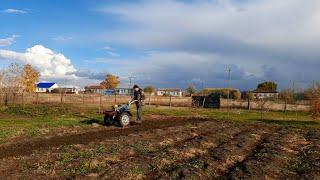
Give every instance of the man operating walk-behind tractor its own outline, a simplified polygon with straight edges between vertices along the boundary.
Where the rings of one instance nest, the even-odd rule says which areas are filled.
[[[137,114],[136,122],[133,124],[141,124],[142,120],[141,118],[142,112],[142,106],[144,98],[144,92],[140,89],[138,85],[134,85],[133,87],[134,95],[133,93],[133,98],[128,104],[120,105],[122,106],[114,105],[114,106],[112,111],[105,111],[104,114],[105,114],[104,121],[106,125],[116,124],[122,127],[127,126],[130,124],[130,118],[132,115],[130,111],[130,105],[134,103],[136,104]]]
[[[131,101],[135,101],[137,112],[136,124],[141,124],[142,122],[141,115],[142,117],[142,109],[143,101],[145,98],[143,90],[141,88],[140,89],[138,85],[134,85],[133,88],[134,93],[133,100]]]

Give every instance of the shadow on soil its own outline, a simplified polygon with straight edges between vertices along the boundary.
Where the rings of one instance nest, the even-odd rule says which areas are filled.
[[[80,122],[80,123],[87,124],[89,125],[94,123],[102,125],[104,125],[104,124],[101,120],[93,118],[87,118],[89,119],[85,119],[81,121]]]
[[[320,123],[315,121],[306,121],[290,120],[274,120],[262,119],[264,120],[258,119],[250,119],[250,120],[258,122],[262,122],[268,124],[274,124],[288,126],[320,126]]]

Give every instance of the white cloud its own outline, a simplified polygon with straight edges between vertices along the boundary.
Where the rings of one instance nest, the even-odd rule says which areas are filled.
[[[6,9],[2,11],[5,13],[14,14],[24,14],[28,13],[28,12],[24,10],[16,9],[8,8],[10,9]]]
[[[28,63],[34,66],[39,69],[42,77],[45,78],[67,78],[71,79],[73,78],[77,78],[74,73],[76,72],[76,70],[72,64],[70,59],[66,58],[63,54],[59,53],[56,53],[49,49],[41,45],[36,45],[31,48],[29,48],[23,53],[16,52],[14,51],[4,50],[0,50],[0,58],[11,60],[16,60],[21,61],[24,63]]]
[[[107,54],[113,57],[120,57],[120,54],[119,54],[115,52],[116,50],[116,49],[110,46],[106,46],[103,48],[101,48],[107,52]]]
[[[109,51],[115,51],[113,50],[115,49],[110,46],[106,46],[102,49]]]
[[[73,39],[73,37],[62,36],[59,36],[52,38],[52,40],[57,41],[69,41]]]
[[[12,36],[7,38],[1,39],[0,40],[0,46],[8,46],[12,45],[15,41],[17,37],[20,37],[16,35],[12,35]]]

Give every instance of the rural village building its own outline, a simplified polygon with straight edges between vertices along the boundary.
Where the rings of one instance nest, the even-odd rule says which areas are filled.
[[[81,89],[80,87],[72,86],[62,86],[64,87],[60,87],[59,90],[61,92],[65,92],[67,94],[80,94],[78,93],[82,90]]]
[[[159,88],[156,93],[156,95],[161,96],[172,96],[181,97],[183,92],[182,93],[182,89],[176,88]]]
[[[263,99],[274,98],[278,98],[279,94],[277,91],[254,91],[252,92],[255,98],[258,99]]]
[[[117,88],[113,90],[114,89],[104,89],[102,86],[98,85],[93,85],[85,87],[85,92],[101,94],[106,95],[114,95],[116,91],[116,93],[117,95],[130,96],[133,94],[133,90],[130,88]]]
[[[55,83],[49,82],[41,82],[39,83],[38,83],[36,88],[36,92],[43,93],[48,93],[53,92],[51,91],[60,87]]]
[[[112,90],[114,89],[105,89],[103,93],[105,95],[114,95],[116,93],[118,95],[129,96],[133,95],[133,89],[129,88],[115,88],[117,89]]]
[[[99,85],[89,85],[91,86],[86,86],[85,89],[85,93],[92,93],[103,94],[105,89],[101,86]]]

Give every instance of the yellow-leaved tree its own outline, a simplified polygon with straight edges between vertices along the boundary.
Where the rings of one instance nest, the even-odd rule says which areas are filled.
[[[23,85],[26,92],[35,92],[36,88],[36,84],[39,80],[40,76],[40,73],[34,68],[29,64],[25,64],[27,65],[24,65],[22,74],[21,79],[22,85]]]
[[[105,89],[115,89],[120,83],[119,77],[111,74],[107,74],[105,80],[100,83],[101,86]]]

